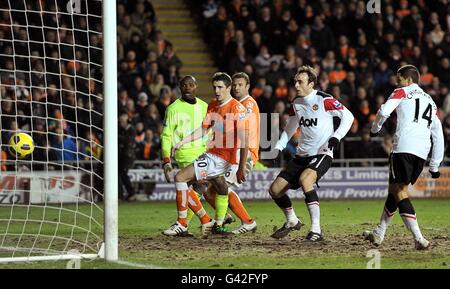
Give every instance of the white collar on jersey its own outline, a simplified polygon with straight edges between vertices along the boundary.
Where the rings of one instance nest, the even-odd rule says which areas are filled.
[[[220,105],[218,106],[221,107],[222,107],[231,101],[232,98],[233,100],[233,97],[230,97],[228,100]]]
[[[306,96],[302,97],[298,96],[297,98],[302,102],[305,103],[309,103],[315,100],[314,96],[316,95],[317,91],[318,90],[313,90],[311,93]]]
[[[242,102],[246,99],[252,96],[248,95],[246,96],[239,101]]]

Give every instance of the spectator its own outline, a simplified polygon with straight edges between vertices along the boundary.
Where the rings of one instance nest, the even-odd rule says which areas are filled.
[[[63,129],[59,128],[55,130],[56,135],[53,136],[53,140],[51,144],[53,152],[52,156],[52,160],[57,161],[64,162],[66,161],[71,162],[76,161],[79,159],[78,155],[78,151],[77,144],[75,140],[72,136],[64,134]]]
[[[334,70],[330,71],[329,76],[330,82],[333,84],[339,84],[347,77],[347,73],[344,69],[343,65],[340,61],[336,64],[336,68]]]
[[[263,92],[262,96],[257,99],[258,107],[259,105],[260,112],[265,113],[271,113],[273,109],[274,105],[274,99],[272,96],[273,90],[271,86],[267,85],[263,88]]]
[[[168,76],[169,74],[169,69],[171,65],[175,66],[177,71],[182,67],[182,63],[180,59],[176,55],[173,48],[172,44],[168,43],[165,48],[163,53],[158,59],[159,68],[160,68],[162,73]]]
[[[319,53],[324,54],[326,51],[331,50],[335,47],[335,39],[333,34],[330,28],[324,24],[322,19],[319,15],[314,18],[314,25],[312,26],[311,39],[312,43],[319,51]]]
[[[133,100],[137,100],[140,93],[144,92],[145,93],[148,95],[148,93],[147,89],[144,85],[144,83],[141,77],[140,78],[139,76],[134,79],[133,86],[129,91],[129,95]]]
[[[133,126],[129,123],[129,119],[127,114],[121,114],[119,120],[119,129],[118,133],[119,139],[119,157],[120,161],[119,164],[119,195],[122,200],[130,200],[131,196],[135,195],[135,192],[128,175],[128,171],[132,166],[134,162],[135,158],[135,145],[134,138],[136,134]],[[122,186],[124,186],[127,192],[127,196],[125,198]]]
[[[148,128],[145,132],[144,138],[137,146],[137,157],[138,159],[147,160],[155,160],[160,159],[158,152],[158,149],[160,149],[160,141],[155,136],[153,130],[149,129]]]
[[[265,75],[269,70],[273,59],[269,52],[269,50],[266,45],[261,45],[259,53],[257,57],[256,57],[254,61],[254,65],[260,76],[261,75]]]
[[[280,77],[278,79],[275,91],[275,96],[278,98],[286,99],[288,95],[288,90],[287,86],[286,81],[285,79]]]
[[[138,121],[135,126],[136,134],[134,138],[134,142],[138,145],[144,142],[145,136],[144,126],[143,122],[139,121]]]
[[[274,87],[277,85],[278,79],[283,78],[283,75],[280,70],[280,66],[278,62],[274,60],[275,61],[271,61],[270,66],[270,68],[266,74],[267,83],[271,86]]]
[[[251,33],[250,39],[251,37],[251,41],[246,43],[245,46],[245,51],[248,52],[248,55],[254,58],[255,56],[256,58],[259,53],[263,44],[261,36],[261,34],[256,32],[252,34]]]
[[[138,120],[144,124],[144,129],[151,129],[154,131],[156,131],[158,124],[162,122],[158,109],[155,103],[151,103],[147,108],[143,117],[142,117]]]
[[[147,111],[148,103],[148,96],[145,92],[141,92],[138,97],[138,100],[136,110],[137,114],[141,117],[144,116],[146,109]]]
[[[153,82],[149,84],[148,89],[150,92],[152,99],[158,99],[161,93],[161,90],[164,85],[164,77],[162,74],[158,74]]]
[[[178,85],[180,77],[179,76],[178,70],[175,64],[170,64],[166,78],[164,82],[172,89],[175,89]]]
[[[125,15],[120,23],[117,28],[117,32],[120,38],[123,42],[124,43],[128,43],[130,40],[132,35],[136,33],[140,35],[142,33],[140,29],[133,25],[131,21],[131,17],[129,15]]]
[[[231,58],[231,60],[229,64],[229,68],[228,70],[233,73],[243,71],[245,67],[247,64],[252,62],[251,58],[246,56],[246,53],[244,48],[243,47],[239,47],[238,46],[236,55]]]

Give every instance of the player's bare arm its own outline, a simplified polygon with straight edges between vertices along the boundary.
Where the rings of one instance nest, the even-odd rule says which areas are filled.
[[[209,129],[201,127],[199,127],[191,134],[187,136],[182,140],[178,143],[173,146],[172,151],[172,155],[175,155],[175,151],[180,148],[184,145],[191,142],[195,141],[207,134]]]

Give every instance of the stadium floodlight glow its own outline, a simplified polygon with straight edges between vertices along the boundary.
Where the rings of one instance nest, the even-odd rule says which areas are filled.
[[[45,1],[23,0],[0,1],[0,36],[2,43],[0,50],[0,141],[2,156],[0,160],[0,263],[45,260],[63,260],[101,257],[113,261],[118,259],[117,126],[117,93],[116,2],[103,0],[55,0]],[[34,152],[25,158],[18,158],[7,153],[9,144],[6,140],[17,132],[23,132],[32,136],[35,147]]]

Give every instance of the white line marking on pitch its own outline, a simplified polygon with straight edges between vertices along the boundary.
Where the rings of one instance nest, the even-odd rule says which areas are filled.
[[[118,260],[116,261],[112,261],[113,263],[122,264],[120,265],[125,265],[133,267],[149,269],[166,269],[166,268],[153,265],[149,264],[146,264],[131,262],[123,260]]]

